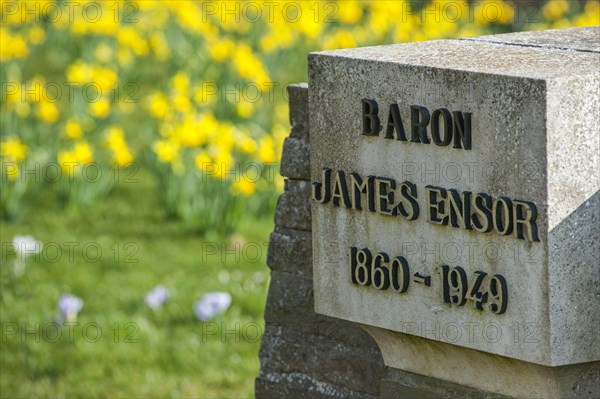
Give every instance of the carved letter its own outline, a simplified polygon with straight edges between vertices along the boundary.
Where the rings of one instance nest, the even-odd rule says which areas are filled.
[[[452,139],[453,127],[453,121],[451,113],[446,109],[442,108],[434,111],[432,115],[431,132],[432,138],[434,143],[439,146],[447,146],[451,143]],[[443,139],[440,135],[440,116],[442,116],[444,129],[444,134]]]
[[[312,197],[316,202],[324,204],[330,201],[331,194],[330,187],[330,183],[331,169],[325,167],[322,171],[322,182],[312,182]]]
[[[447,225],[449,220],[448,213],[446,207],[446,197],[447,193],[445,189],[439,187],[431,186],[426,186],[426,198],[428,210],[428,215],[427,219],[431,224]],[[441,197],[442,201],[438,201],[438,197]]]
[[[458,111],[453,111],[453,128],[454,144],[453,148],[463,148],[466,150],[471,150],[472,146],[471,113],[465,113]]]
[[[348,193],[346,182],[345,173],[341,170],[337,170],[336,176],[333,187],[332,198],[332,203],[336,206],[340,206],[340,198],[343,202],[343,206],[347,208],[351,208],[352,206]]]
[[[376,101],[371,99],[362,99],[362,116],[363,130],[362,134],[368,136],[378,136],[381,129],[381,125],[380,120],[378,116],[378,105]]]
[[[474,211],[473,215],[471,217],[473,229],[478,232],[483,233],[487,233],[493,231],[493,218],[491,208],[492,210],[492,198],[488,195],[484,193],[478,193],[473,197]]]
[[[396,133],[396,139],[402,141],[407,141],[399,109],[398,104],[392,103],[390,106],[386,134],[385,138],[390,139],[394,138],[394,130]]]
[[[417,193],[416,184],[406,181],[401,184],[400,191],[402,198],[408,200],[410,205],[407,209],[401,200],[397,207],[397,212],[404,218],[408,220],[415,220],[419,215],[419,206],[417,200]]]
[[[411,142],[428,144],[430,143],[429,139],[427,135],[427,127],[429,123],[430,119],[429,111],[425,107],[416,105],[411,105]]]
[[[513,200],[513,222],[515,237],[519,239],[527,239],[532,242],[536,241],[539,242],[538,231],[536,222],[537,216],[537,210],[535,204],[525,201]],[[525,237],[524,230],[526,228],[527,232]]]

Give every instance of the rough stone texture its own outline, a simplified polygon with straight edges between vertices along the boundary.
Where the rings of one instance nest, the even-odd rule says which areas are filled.
[[[267,264],[274,271],[284,271],[289,273],[298,274],[312,278],[312,236],[310,232],[280,228],[271,234],[268,251]]]
[[[312,180],[321,181],[322,168],[392,178],[398,183],[408,180],[416,184],[421,215],[414,220],[312,202],[315,297],[316,312],[368,325],[416,335],[542,365],[555,366],[600,360],[600,342],[597,338],[600,321],[600,275],[597,270],[600,229],[597,193],[600,188],[598,117],[600,110],[600,53],[497,44],[474,41],[441,41],[320,52],[309,55],[309,100]],[[431,185],[534,202],[538,212],[537,224],[540,242],[529,242],[509,236],[435,225],[427,222],[425,185]],[[473,113],[473,147],[471,151],[387,139],[362,136],[361,99],[377,99],[384,130],[390,103],[398,103],[405,129],[410,136],[410,105],[420,104],[432,111],[441,108]],[[347,253],[352,246],[406,257],[412,271],[431,276],[431,288],[413,283],[405,294],[352,284]],[[444,264],[459,265],[465,269],[470,283],[476,270],[505,277],[510,295],[508,311],[501,315],[477,309],[470,300],[463,307],[447,304],[442,301],[442,278],[435,268]],[[485,334],[469,335],[469,326],[483,326],[492,323],[496,333],[492,340]],[[492,245],[503,250],[501,256],[490,256],[482,251]],[[427,248],[432,255],[411,251],[417,245]],[[409,173],[408,167],[420,167],[425,173]],[[462,173],[445,175],[448,165]],[[535,339],[524,337],[531,328]],[[423,94],[423,86],[433,90]]]
[[[275,212],[275,224],[280,227],[307,231],[311,231],[311,215],[310,202],[307,202],[306,198],[310,198],[310,191],[311,189],[310,182],[299,180],[286,180],[283,194],[278,199]]]
[[[461,39],[464,40],[493,43],[559,49],[596,52],[600,52],[600,26],[594,26],[590,27],[561,29],[559,30],[552,30],[525,32],[521,32],[501,34]]]
[[[313,288],[312,279],[287,273],[277,272],[272,271],[271,278],[265,311],[265,321],[274,323],[281,322],[296,326],[300,325],[315,314],[311,306],[313,302]]]
[[[548,220],[550,232],[548,237],[549,299],[550,307],[549,312],[552,324],[550,342],[551,347],[559,349],[553,353],[553,364],[568,364],[573,359],[600,360],[600,273],[598,269],[600,262],[600,69],[600,61],[597,66],[599,72],[593,78],[556,80],[548,83],[548,173],[547,177],[548,193]],[[563,93],[578,93],[567,96]]]
[[[379,382],[384,370],[381,354],[372,338],[361,328],[348,322],[316,314],[314,310],[314,301],[312,271],[312,249],[308,141],[308,118],[307,85],[289,86],[290,102],[291,137],[286,140],[280,173],[290,178],[285,183],[285,192],[280,197],[276,208],[275,229],[271,236],[267,261],[271,271],[271,279],[265,312],[266,328],[262,339],[260,353],[261,369],[255,385],[257,398],[377,398],[379,391]]]
[[[402,392],[401,399],[452,399],[456,398],[467,399],[497,399],[508,398],[507,396],[495,394],[427,377],[387,367],[385,375],[381,381],[380,397],[383,399],[394,399],[399,397],[398,393]]]
[[[308,127],[308,94],[307,83],[288,86],[290,121],[292,128],[290,136],[284,142],[280,171],[281,175],[290,179],[303,180],[310,180],[310,149]]]
[[[389,77],[395,77],[394,82],[412,72],[422,76],[432,69],[437,71],[446,70],[515,77],[519,79],[545,79],[592,74],[597,67],[599,54],[548,48],[532,48],[519,46],[501,47],[485,42],[465,40],[437,40],[421,42],[325,51],[309,54],[309,67],[313,62],[313,70],[317,59],[323,60],[328,57],[352,61],[361,65],[359,72],[369,72],[379,64],[386,63],[397,65],[389,71]],[[354,84],[370,82],[373,91],[387,87],[356,73],[351,74],[347,72],[336,79],[335,84],[350,90]],[[330,73],[339,73],[344,70],[342,65],[330,66]],[[315,93],[313,88],[309,69],[309,82],[311,86],[309,103],[312,110],[312,97]],[[317,133],[309,126],[311,133],[311,142]],[[354,109],[351,114],[339,114],[346,117],[356,114]],[[348,99],[338,98],[341,102]],[[391,73],[395,70],[396,74]]]
[[[354,391],[338,386],[322,382],[317,380],[306,373],[293,373],[267,372],[263,377],[256,380],[256,389],[255,393],[257,398],[271,398],[275,399],[288,398],[295,398],[326,399],[338,398],[345,399],[362,398],[366,399],[377,398],[378,396],[369,393]]]
[[[287,137],[284,142],[280,172],[282,176],[287,177],[291,179],[308,180],[310,179],[310,146],[306,140],[292,137]]]
[[[308,83],[302,83],[300,84],[288,86],[289,104],[290,123],[292,127],[290,137],[304,140],[308,142],[309,141],[308,120],[309,122],[308,113]]]
[[[271,279],[265,312],[265,321],[268,323],[286,325],[288,333],[295,332],[299,334],[312,334],[327,337],[339,343],[344,343],[357,346],[364,345],[373,349],[372,342],[361,328],[357,328],[351,323],[341,320],[317,314],[313,311],[314,307],[314,300],[312,276],[305,277],[283,272],[272,271]],[[376,351],[379,357],[380,353]]]
[[[268,347],[264,346],[260,354],[267,369],[288,374],[303,372],[309,374],[311,378],[325,383],[334,385],[343,382],[343,386],[346,390],[366,393],[375,392],[379,389],[379,383],[383,370],[383,366],[377,349],[370,346],[364,346],[364,339],[351,343],[339,341],[312,331],[298,331],[297,325],[283,326],[269,325],[266,331],[265,342],[269,343]],[[353,328],[349,325],[342,324],[338,328]]]

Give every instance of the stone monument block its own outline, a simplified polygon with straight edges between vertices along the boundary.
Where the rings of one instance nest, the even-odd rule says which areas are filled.
[[[600,360],[600,248],[600,93],[600,56],[593,37],[597,30],[570,33],[588,38],[571,49],[553,35],[520,37],[502,35],[466,40],[445,40],[320,52],[309,55],[309,112],[311,141],[312,220],[315,305],[316,312],[369,326],[545,366],[561,366]]]

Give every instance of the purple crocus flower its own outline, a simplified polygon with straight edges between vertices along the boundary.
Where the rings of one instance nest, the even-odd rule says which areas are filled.
[[[205,294],[195,305],[195,313],[197,318],[202,321],[205,321],[225,312],[231,304],[231,294],[224,292],[214,292]]]
[[[68,321],[75,321],[79,312],[83,306],[83,300],[77,297],[70,294],[63,294],[59,299],[58,304],[58,308],[61,315]]]
[[[169,296],[169,292],[163,285],[159,285],[155,287],[150,291],[146,295],[144,301],[150,308],[155,309],[159,308],[168,300]]]

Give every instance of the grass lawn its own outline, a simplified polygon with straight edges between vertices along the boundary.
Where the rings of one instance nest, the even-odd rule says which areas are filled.
[[[2,221],[0,240],[2,245],[0,307],[2,328],[0,362],[0,396],[4,398],[35,397],[251,397],[259,365],[257,353],[264,325],[263,314],[269,273],[265,265],[268,237],[273,228],[272,217],[261,220],[245,220],[233,237],[209,239],[179,221],[168,218],[162,210],[151,180],[142,169],[139,184],[120,183],[107,200],[88,210],[65,212],[51,194],[38,198],[20,222]],[[226,313],[208,322],[197,321],[193,310],[194,304],[205,292],[226,291],[232,295],[232,304]],[[29,256],[24,276],[14,279],[12,269],[16,257],[10,243],[16,234],[31,235],[45,244],[41,254]],[[84,306],[77,319],[78,325],[53,324],[57,313],[57,301],[62,293],[70,293],[84,299]],[[144,295],[159,283],[169,288],[171,299],[160,309],[155,312],[143,303]]]

